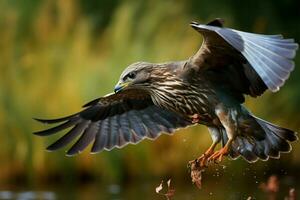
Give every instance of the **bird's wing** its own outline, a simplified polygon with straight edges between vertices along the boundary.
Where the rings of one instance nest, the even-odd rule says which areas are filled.
[[[90,152],[95,153],[104,150],[110,150],[116,147],[120,148],[130,143],[137,143],[145,138],[154,139],[158,137],[163,132],[170,134],[174,132],[176,128],[187,127],[191,123],[174,113],[163,109],[154,105],[149,95],[142,91],[128,89],[116,94],[110,94],[92,101],[84,106],[83,111],[63,118],[47,120],[41,119],[35,119],[40,122],[50,124],[61,123],[53,128],[33,133],[40,136],[46,136],[51,135],[71,127],[69,131],[58,140],[47,148],[51,151],[59,149],[67,145],[77,138],[78,138],[71,148],[67,151],[67,155],[73,155],[79,153],[91,143],[94,143]]]
[[[227,83],[233,84],[233,87],[244,94],[249,94],[252,96],[257,96],[262,94],[267,88],[274,92],[279,90],[289,76],[290,72],[294,69],[294,63],[292,60],[295,56],[298,45],[293,39],[285,39],[280,35],[264,35],[245,32],[223,27],[223,20],[217,19],[205,25],[192,22],[191,26],[203,35],[204,41],[201,47],[194,57],[192,57],[192,62],[197,66],[203,70],[211,71],[215,72],[214,76],[221,73],[224,75],[228,74]],[[220,78],[217,75],[216,80]]]

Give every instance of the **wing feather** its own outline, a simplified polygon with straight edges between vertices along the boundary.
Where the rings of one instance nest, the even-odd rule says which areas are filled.
[[[146,132],[147,132],[147,130],[143,124],[144,124],[144,123],[140,117],[137,115],[140,115],[136,112],[138,111],[133,110],[128,112],[128,120],[130,121],[131,127],[136,136],[143,138],[144,137]]]
[[[148,130],[146,136],[147,138],[152,139],[156,139],[158,137],[158,133],[160,133],[160,131],[161,131],[157,125],[157,123],[151,119],[149,115],[144,111],[140,117],[142,118],[144,124]]]
[[[196,56],[206,56],[206,59],[213,59],[213,56],[209,57],[207,54],[207,48],[213,50],[212,47],[225,46],[229,49],[232,47],[246,59],[257,74],[271,91],[276,92],[285,82],[294,68],[294,64],[293,60],[296,54],[296,50],[298,49],[298,44],[294,42],[294,39],[285,39],[280,35],[267,35],[244,32],[232,29],[208,25],[198,24],[194,22],[190,25],[204,35],[204,42]],[[224,57],[229,55],[225,55],[227,51],[223,51]],[[222,54],[222,52],[218,50],[217,54]],[[221,37],[225,42],[220,41]],[[250,84],[251,86],[251,78],[249,78]],[[257,93],[263,92],[262,90]],[[228,66],[231,63],[227,63]]]
[[[115,115],[110,118],[110,133],[108,134],[108,138],[106,148],[109,150],[111,150],[113,147],[119,145],[117,144],[118,142],[118,138],[120,135],[119,131],[118,130],[118,115]]]
[[[58,140],[49,146],[48,145],[47,150],[52,151],[57,150],[67,145],[74,139],[82,133],[82,131],[84,131],[89,124],[91,122],[85,121],[83,121],[72,128],[68,133],[64,135]]]
[[[98,132],[99,128],[99,124],[97,123],[92,123],[84,132],[74,145],[67,151],[67,155],[70,156],[74,155],[81,152],[82,151],[94,140],[95,140],[96,133]]]
[[[82,121],[79,118],[77,119],[70,119],[69,121],[65,122],[64,123],[52,128],[41,131],[34,132],[35,135],[42,136],[46,136],[51,135],[68,128],[75,125],[76,124],[80,123]]]
[[[123,139],[124,137],[124,142],[128,142],[131,141],[131,136],[130,125],[128,117],[128,113],[125,113],[120,116],[120,136],[122,135]]]
[[[102,124],[101,125],[98,132],[97,132],[94,143],[92,147],[92,148],[91,152],[94,153],[101,152],[104,148],[106,144],[107,138],[107,131],[108,123],[109,119],[103,119],[105,120],[98,122]]]
[[[173,133],[177,128],[186,127],[192,123],[177,114],[163,109],[154,105],[149,95],[143,91],[130,90],[126,90],[120,93],[107,95],[87,103],[82,111],[76,114],[64,118],[48,120],[40,119],[37,121],[50,123],[65,122],[55,127],[42,131],[36,132],[35,135],[46,136],[56,133],[73,126],[71,130],[46,149],[53,151],[62,148],[77,138],[77,140],[67,152],[67,155],[74,155],[83,151],[89,144],[93,142],[91,152],[96,153],[105,150],[110,150],[114,148],[120,148],[130,143],[135,144],[146,138],[153,139],[157,138],[162,132],[169,133]]]

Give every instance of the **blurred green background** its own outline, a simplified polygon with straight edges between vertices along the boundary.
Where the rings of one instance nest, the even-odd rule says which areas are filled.
[[[216,167],[206,172],[205,179],[207,186],[199,193],[191,183],[186,166],[187,162],[201,154],[210,144],[210,137],[205,127],[199,126],[179,131],[173,136],[162,135],[157,141],[144,141],[135,146],[130,145],[123,149],[91,155],[88,150],[75,157],[65,157],[63,151],[51,153],[45,151],[45,147],[58,137],[42,138],[32,135],[32,132],[48,127],[32,121],[32,117],[53,118],[77,112],[84,103],[93,99],[111,92],[123,69],[130,64],[137,61],[161,62],[186,59],[196,52],[202,41],[202,37],[188,26],[190,20],[205,23],[217,17],[225,18],[226,26],[250,32],[273,34],[281,33],[286,37],[300,41],[300,14],[297,0],[287,0],[283,1],[263,0],[242,1],[226,0],[213,1],[205,0],[188,0],[184,1],[166,0],[147,0],[143,1],[125,0],[33,0],[29,1],[4,0],[0,2],[0,175],[0,189],[17,190],[63,188],[67,186],[77,192],[83,191],[81,195],[73,195],[79,198],[97,192],[101,194],[114,193],[114,188],[127,198],[132,199],[142,191],[148,193],[149,199],[160,199],[153,191],[162,179],[172,178],[176,188],[182,196],[178,199],[190,199],[190,195],[201,195],[204,199],[225,190],[240,197],[242,191],[248,191],[250,195],[255,192],[260,182],[265,180],[271,174],[277,174],[287,180],[287,185],[296,186],[297,171],[300,166],[300,142],[293,143],[293,151],[289,154],[283,154],[280,160],[274,160],[249,164],[242,160],[224,162],[226,169]],[[297,131],[300,127],[299,119],[300,85],[300,55],[295,58],[296,68],[283,88],[276,94],[268,92],[262,97],[255,99],[248,98],[246,104],[256,115],[270,121]],[[83,183],[87,185],[97,182],[100,186],[82,187],[75,189]],[[230,184],[222,184],[229,180]]]

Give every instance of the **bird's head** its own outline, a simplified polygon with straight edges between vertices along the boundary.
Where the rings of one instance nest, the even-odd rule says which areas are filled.
[[[184,66],[184,62],[172,62],[156,64],[144,62],[139,62],[130,65],[125,69],[121,75],[119,80],[114,89],[115,93],[119,92],[126,89],[139,89],[147,91],[151,93],[155,93],[158,88],[162,89],[162,86],[167,86],[179,84],[182,82],[177,76],[180,71],[180,67]]]
[[[147,88],[151,83],[150,79],[154,66],[154,64],[150,63],[143,62],[140,62],[132,64],[125,69],[121,75],[119,80],[114,89],[115,93],[119,92],[126,89],[132,88],[143,89],[147,89]]]

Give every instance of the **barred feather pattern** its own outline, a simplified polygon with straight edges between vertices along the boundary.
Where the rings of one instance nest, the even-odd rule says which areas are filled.
[[[194,114],[198,114],[203,117],[202,122],[203,124],[211,123],[212,119],[215,118],[215,112],[211,109],[215,106],[211,106],[212,102],[214,102],[216,96],[213,90],[212,90],[204,83],[200,79],[195,81],[190,81],[197,84],[192,84],[189,82],[185,82],[179,78],[175,75],[168,72],[162,72],[156,76],[154,72],[153,79],[156,81],[153,81],[150,87],[151,98],[155,105],[171,110],[175,112],[184,116],[191,116]]]

